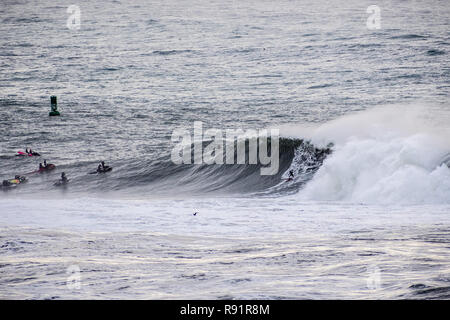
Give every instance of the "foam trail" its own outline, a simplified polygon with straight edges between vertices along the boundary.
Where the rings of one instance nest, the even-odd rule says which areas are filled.
[[[406,107],[396,106],[368,111],[334,120],[311,131],[311,139],[316,146],[331,141],[335,144],[334,151],[325,161],[312,180],[297,194],[303,200],[316,200],[373,203],[400,203],[404,204],[431,203],[450,203],[450,170],[444,160],[450,151],[449,129],[425,115],[431,114],[423,107]]]

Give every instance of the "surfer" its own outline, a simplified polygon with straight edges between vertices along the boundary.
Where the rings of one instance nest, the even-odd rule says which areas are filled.
[[[104,173],[108,172],[112,170],[112,167],[105,165],[105,163],[106,162],[102,161],[101,162],[98,166],[96,170],[97,171],[91,172],[88,174]]]
[[[48,167],[47,166],[47,163],[45,159],[43,163],[44,168]]]
[[[69,180],[67,178],[65,172],[62,172],[61,177],[61,183],[64,184],[68,183]]]
[[[68,184],[69,180],[66,175],[65,172],[62,172],[61,175],[61,179],[54,183],[55,186],[64,186]]]
[[[28,155],[29,156],[40,156],[40,154],[34,151],[30,148],[31,149],[25,148],[25,151],[24,152],[20,151],[19,150],[17,155],[22,156]]]
[[[14,187],[22,183],[27,181],[27,179],[25,176],[15,175],[14,179],[7,180],[3,180],[2,185],[2,186],[6,188],[9,187]]]
[[[14,179],[19,181],[21,183],[26,181],[28,179],[24,176],[18,175],[16,175]]]
[[[285,181],[287,182],[292,181],[294,177],[294,173],[293,170],[290,170],[288,173],[288,177]]]
[[[293,170],[291,170],[290,169],[289,174],[288,178],[290,179],[293,179],[294,177],[294,175]]]
[[[39,163],[39,171],[42,171],[44,168],[42,164],[43,163]]]
[[[101,162],[98,167],[97,170],[97,172],[101,173],[106,172],[110,170],[110,167],[106,165],[104,161],[101,161]]]

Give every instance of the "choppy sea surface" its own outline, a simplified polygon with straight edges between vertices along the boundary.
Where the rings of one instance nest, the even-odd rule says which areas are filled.
[[[445,1],[379,1],[380,29],[367,27],[369,1],[111,1],[3,1],[0,11],[0,181],[26,175],[28,182],[0,190],[0,299],[449,299],[450,295],[450,120],[449,94],[450,8]],[[280,168],[275,175],[261,176],[261,165],[178,165],[171,162],[172,134],[175,129],[193,130],[194,121],[201,121],[205,129],[280,129]],[[51,95],[57,95],[61,117],[49,117]],[[114,168],[105,175],[90,174],[102,160]],[[44,175],[34,172],[44,159],[57,167]],[[80,11],[79,28],[69,28],[73,5]],[[32,147],[41,157],[17,157],[15,152]],[[64,171],[71,181],[64,189],[54,185]],[[290,170],[296,174],[292,181],[285,181]]]

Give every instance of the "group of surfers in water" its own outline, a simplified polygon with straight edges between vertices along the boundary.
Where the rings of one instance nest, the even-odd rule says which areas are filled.
[[[16,175],[14,179],[3,180],[2,185],[4,187],[8,187],[15,186],[19,184],[27,181],[26,176]],[[43,163],[39,163],[39,170],[33,173],[37,172],[41,173],[45,171],[51,170],[57,167],[53,164],[47,164],[47,160],[44,160]],[[112,167],[105,165],[105,161],[101,161],[97,168],[97,169],[94,173],[104,173],[112,170]],[[61,172],[61,179],[54,184],[58,186],[60,185],[64,185],[68,184],[69,180],[65,172]],[[39,153],[35,152],[31,149],[26,148],[24,152],[18,152],[18,155],[41,156]]]

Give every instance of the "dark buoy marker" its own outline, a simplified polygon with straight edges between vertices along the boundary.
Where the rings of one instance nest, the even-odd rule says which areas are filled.
[[[59,116],[60,114],[60,113],[57,109],[57,98],[56,96],[52,96],[50,97],[51,103],[51,112],[50,110],[49,116]]]

